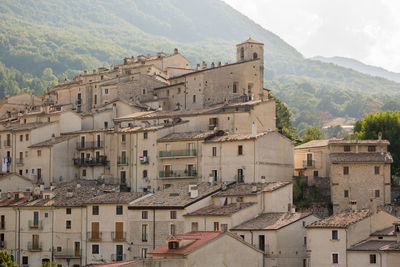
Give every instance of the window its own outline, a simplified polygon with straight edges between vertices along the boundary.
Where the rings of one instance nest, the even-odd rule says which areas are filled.
[[[143,178],[147,178],[148,176],[148,174],[147,170],[143,170]]]
[[[344,152],[348,152],[352,150],[351,149],[350,146],[346,145],[345,147],[344,145]]]
[[[378,198],[380,197],[380,190],[375,190],[375,197]]]
[[[243,155],[243,147],[244,146],[240,145],[238,147],[238,155]]]
[[[218,179],[218,171],[216,170],[212,170],[211,175],[213,178],[214,176],[214,181],[217,181]]]
[[[92,247],[92,254],[99,254],[99,245],[97,244],[93,244]]]
[[[336,230],[332,230],[332,240],[338,240],[338,231]]]
[[[193,95],[193,103],[196,103],[196,95]]]
[[[107,87],[104,91],[104,94],[107,95],[108,95],[109,91]]]
[[[318,173],[319,175],[318,171],[314,171],[314,177],[318,177]]]
[[[142,219],[148,219],[148,211],[142,211]]]
[[[237,169],[237,182],[239,183],[243,183],[244,181],[243,169]]]
[[[83,169],[82,172],[82,176],[85,177],[86,177],[86,169]]]
[[[22,265],[28,265],[29,261],[28,263],[28,256],[23,256],[22,259]]]
[[[176,231],[176,225],[175,224],[171,224],[170,227],[170,235],[175,235]]]
[[[193,232],[198,231],[198,222],[192,222],[191,225],[191,231]]]
[[[23,175],[23,170],[21,168],[19,171],[19,175],[23,176],[21,175]]]
[[[149,133],[145,132],[143,134],[143,139],[148,139],[148,134]]]
[[[260,235],[258,236],[259,240],[259,249],[263,251],[265,251],[265,237],[264,235]]]
[[[348,190],[344,190],[344,197],[347,198],[348,198],[349,194],[349,191]]]
[[[148,231],[148,226],[147,224],[143,224],[142,227],[142,242],[147,242],[148,238],[148,234],[147,229]]]
[[[257,59],[258,57],[257,53],[253,53],[253,59]]]
[[[337,253],[333,253],[332,256],[332,263],[334,264],[338,264],[338,254]]]
[[[344,175],[348,175],[349,173],[349,167],[348,166],[344,166],[343,169],[343,173]]]
[[[219,222],[214,222],[214,231],[219,231]]]
[[[223,232],[226,232],[228,229],[228,224],[221,224],[221,228]]]
[[[237,90],[238,84],[239,83],[235,82],[233,84],[233,93],[237,93]]]
[[[374,171],[375,169],[375,175],[379,175],[380,171],[380,167],[379,166],[375,166]]]
[[[92,206],[92,215],[99,215],[99,206]]]
[[[23,135],[20,135],[20,140],[22,143],[23,139]]]
[[[245,48],[241,47],[240,52],[240,59],[243,60],[244,60],[244,49]]]
[[[66,229],[71,229],[71,222],[72,221],[68,220],[66,222]]]
[[[305,235],[303,238],[303,243],[305,247],[307,244],[307,238]]]
[[[375,152],[376,150],[376,146],[368,146],[368,152]]]
[[[245,235],[240,235],[240,236],[244,241],[245,239]]]
[[[370,264],[376,264],[376,254],[371,254],[369,255],[370,259]]]
[[[46,219],[47,217],[48,219],[48,213],[47,212],[44,214]]]
[[[122,215],[123,213],[123,206],[119,205],[117,206],[116,207],[116,215]]]
[[[122,134],[121,139],[122,143],[125,143],[126,141],[126,134]]]
[[[71,214],[71,208],[66,208],[66,214]]]
[[[107,130],[108,126],[108,122],[106,120],[104,123],[104,128],[106,128]]]
[[[177,212],[175,211],[170,211],[170,219],[176,219],[177,217]]]
[[[29,139],[29,134],[26,134],[25,137],[26,141],[30,140]]]
[[[215,157],[217,156],[217,147],[212,147],[212,156]]]
[[[41,157],[41,150],[37,150],[37,156],[40,157]]]
[[[147,248],[142,248],[141,253],[142,251],[141,255],[142,253],[142,258],[147,258]]]

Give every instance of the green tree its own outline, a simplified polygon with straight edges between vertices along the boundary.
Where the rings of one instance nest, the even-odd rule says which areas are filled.
[[[368,114],[362,119],[356,122],[354,129],[354,133],[358,135],[360,139],[377,139],[380,131],[382,134],[382,138],[388,140],[390,143],[388,150],[391,154],[393,158],[392,170],[392,174],[400,175],[400,166],[399,162],[400,158],[400,111],[388,111],[384,112],[379,112],[375,114]]]
[[[17,267],[17,266],[13,261],[11,255],[7,252],[9,251],[2,249],[4,250],[0,250],[0,267]]]
[[[286,104],[281,101],[280,99],[273,96],[270,97],[276,100],[276,126],[277,128],[282,130],[282,134],[289,138],[293,140],[297,137],[295,133],[296,130],[293,126],[291,117],[292,115],[288,108]]]
[[[311,127],[307,128],[306,133],[303,137],[303,138],[302,142],[304,143],[308,142],[312,140],[320,140],[324,138],[325,136],[324,132],[323,131],[319,126],[315,125],[314,125]]]
[[[41,267],[57,267],[57,263],[55,261],[51,262],[51,265],[49,261],[45,261],[44,263],[43,261]]]

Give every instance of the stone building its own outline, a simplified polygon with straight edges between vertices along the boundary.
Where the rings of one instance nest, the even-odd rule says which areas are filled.
[[[393,160],[389,152],[387,152],[388,141],[380,138],[377,140],[345,140],[341,139],[319,140],[311,141],[294,148],[295,161],[295,175],[307,176],[309,184],[328,183],[334,212],[337,213],[355,206],[358,208],[370,208],[372,204],[380,206],[391,203],[391,179],[390,166]]]

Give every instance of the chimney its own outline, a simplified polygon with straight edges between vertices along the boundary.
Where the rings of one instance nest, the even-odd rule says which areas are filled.
[[[257,126],[255,122],[253,122],[252,125],[252,137],[255,138],[256,138],[257,134]]]
[[[56,138],[54,132],[51,137],[51,140],[54,141],[55,141]]]
[[[222,63],[221,65],[221,61],[218,62],[218,67],[221,67]]]
[[[178,49],[176,47],[174,50],[174,54],[178,54]]]
[[[399,243],[400,245],[400,221],[395,221],[397,222],[393,222],[394,227],[394,231],[396,235],[397,240],[396,240],[398,245]]]
[[[378,135],[378,140],[381,141],[382,139],[382,132],[379,132]]]
[[[256,193],[257,191],[257,186],[255,185],[253,185],[251,191],[253,192],[251,193]]]
[[[214,68],[215,66],[214,62],[211,63],[211,68]]]
[[[376,213],[377,211],[377,202],[376,198],[370,198],[370,209],[372,213]]]
[[[207,65],[205,61],[203,61],[202,64],[202,69],[206,69],[207,67]]]
[[[350,205],[351,203],[351,210],[353,211],[357,211],[357,201],[355,200],[351,200]]]
[[[84,70],[84,74],[87,74],[87,70]]]
[[[189,185],[189,195],[191,199],[197,198],[198,196],[198,189],[197,185]]]
[[[200,70],[200,64],[197,64],[196,69],[196,70]]]

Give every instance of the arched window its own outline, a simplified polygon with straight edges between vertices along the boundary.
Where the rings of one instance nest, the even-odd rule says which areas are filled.
[[[241,60],[244,60],[244,48],[242,47],[240,51],[240,56]]]
[[[258,57],[257,53],[253,53],[253,59],[257,59]]]

